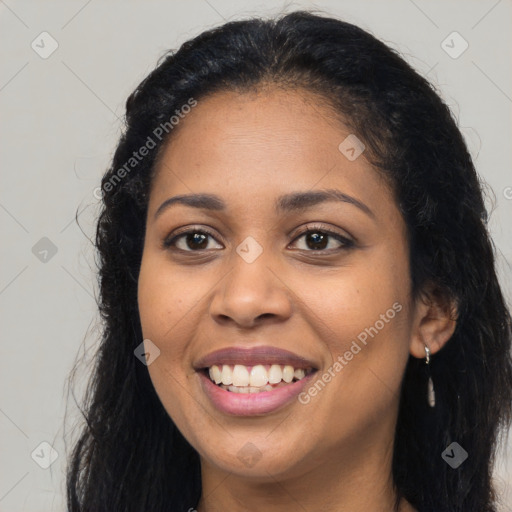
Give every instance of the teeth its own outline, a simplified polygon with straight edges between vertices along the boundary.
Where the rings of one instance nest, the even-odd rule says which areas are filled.
[[[249,385],[249,373],[246,367],[242,365],[235,365],[233,371],[233,382],[232,382],[234,386],[243,387]]]
[[[223,365],[221,375],[222,384],[227,385],[229,385],[233,383],[233,372],[230,366],[228,365]]]
[[[282,379],[283,376],[281,367],[278,365],[273,365],[270,367],[268,381],[271,384],[275,384],[279,383]]]
[[[214,365],[209,368],[209,375],[211,380],[225,389],[239,393],[252,393],[272,390],[274,385],[281,383],[291,383],[294,379],[297,380],[304,378],[309,371],[302,368],[295,369],[290,365],[280,365],[274,364],[269,367],[259,364],[252,367],[238,365]]]
[[[247,394],[252,393],[257,393],[265,391],[271,391],[279,387],[288,385],[283,381],[277,385],[273,386],[269,384],[262,387],[254,387],[250,386],[238,387],[233,385],[227,386],[220,383],[220,387],[225,390],[229,390],[230,392],[239,393],[243,393]]]
[[[298,369],[294,371],[294,377],[298,380],[303,379],[301,378],[305,377],[305,370],[303,369]]]
[[[288,383],[292,382],[294,375],[294,369],[292,366],[286,365],[283,370],[283,380],[287,383]]]
[[[217,365],[213,365],[209,370],[209,375],[212,380],[217,384],[221,383],[221,373],[219,368]]]
[[[253,387],[260,387],[265,386],[268,382],[268,375],[266,370],[263,365],[256,365],[251,369],[249,384]]]

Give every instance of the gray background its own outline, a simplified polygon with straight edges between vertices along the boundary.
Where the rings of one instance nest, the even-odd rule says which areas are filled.
[[[479,171],[494,192],[495,207],[490,224],[499,255],[500,275],[510,304],[512,251],[511,96],[512,3],[506,0],[450,1],[405,0],[384,2],[372,1],[267,2],[218,0],[162,1],[111,1],[91,0],[56,2],[0,0],[0,47],[1,171],[0,210],[1,242],[0,293],[2,344],[0,367],[0,511],[64,511],[64,416],[69,392],[65,382],[76,358],[89,349],[89,362],[98,336],[95,300],[94,253],[87,237],[92,237],[99,204],[94,193],[115,149],[127,96],[156,63],[161,54],[207,28],[253,14],[273,14],[302,7],[316,7],[365,28],[401,52],[410,63],[433,82],[456,115]],[[496,478],[505,502],[502,510],[512,510],[512,444],[503,445],[496,467]],[[447,54],[441,43],[455,30],[469,43],[469,48],[456,59]],[[30,46],[34,40],[39,52],[50,50],[50,40],[39,35],[45,30],[59,43],[56,51],[45,60]],[[42,442],[51,444],[59,456],[47,470],[39,466],[52,454]],[[69,395],[68,434],[79,416]],[[90,367],[83,367],[79,375],[77,393],[79,397]],[[453,51],[462,49],[458,36],[447,40]],[[78,207],[81,230],[74,218]]]

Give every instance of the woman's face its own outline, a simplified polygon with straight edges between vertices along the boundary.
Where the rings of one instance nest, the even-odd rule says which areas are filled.
[[[409,353],[415,310],[410,294],[410,274],[405,224],[389,189],[367,161],[353,136],[312,93],[271,89],[255,94],[218,93],[200,101],[183,119],[160,160],[150,196],[138,294],[141,323],[147,351],[161,351],[148,368],[156,393],[175,424],[201,456],[203,466],[261,480],[298,475],[344,461],[343,469],[376,459],[389,461],[399,399],[399,389]],[[187,196],[186,200],[161,205],[175,196]],[[210,380],[208,367],[214,378],[227,382],[221,386]],[[201,200],[196,194],[215,196]]]

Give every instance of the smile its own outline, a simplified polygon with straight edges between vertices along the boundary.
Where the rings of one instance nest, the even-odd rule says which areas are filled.
[[[276,364],[268,365],[259,364],[252,366],[248,366],[240,364],[231,365],[227,364],[221,365],[213,365],[208,369],[208,373],[210,380],[223,389],[235,393],[258,393],[275,389],[301,380],[307,375],[313,372],[313,368],[295,368],[290,365],[280,365]]]
[[[261,346],[243,347],[229,346],[210,353],[196,360],[193,366],[199,376],[201,389],[217,411],[230,415],[243,416],[264,415],[278,410],[294,402],[298,402],[297,397],[308,384],[320,366],[319,363],[278,347],[259,345]]]

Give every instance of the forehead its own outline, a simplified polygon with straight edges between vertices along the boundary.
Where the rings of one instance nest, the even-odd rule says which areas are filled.
[[[197,106],[181,120],[179,125],[166,149],[179,146],[194,146],[198,152],[197,157],[205,150],[210,158],[217,145],[222,145],[222,154],[231,149],[233,153],[242,146],[255,151],[263,145],[266,154],[275,158],[285,151],[304,152],[311,148],[311,143],[326,146],[332,142],[326,138],[329,134],[326,128],[331,127],[331,134],[337,140],[346,129],[336,118],[335,111],[328,106],[322,97],[306,90],[285,90],[277,88],[264,88],[266,89],[242,93],[227,91],[219,92],[198,101]]]
[[[156,177],[153,184],[151,198],[154,202],[166,199],[167,195],[197,192],[212,192],[223,195],[228,200],[244,202],[247,197],[264,199],[294,190],[309,190],[317,188],[337,188],[351,195],[364,195],[369,202],[382,201],[388,191],[383,180],[366,160],[364,152],[354,160],[350,160],[339,148],[343,142],[354,135],[320,96],[305,90],[285,90],[274,88],[245,93],[219,92],[198,101],[198,105],[182,118],[178,128],[162,152],[156,167]]]

